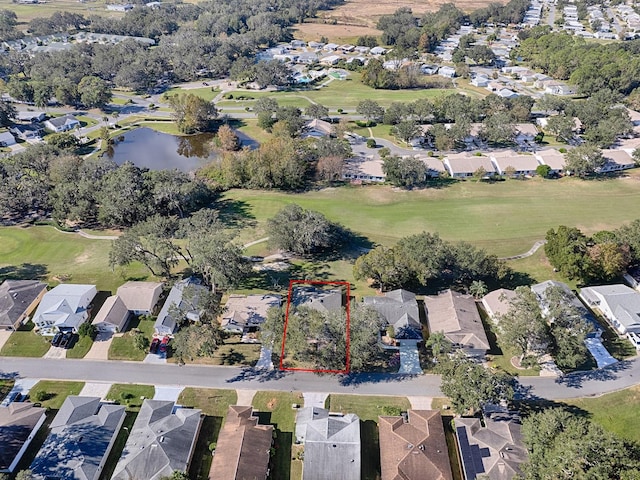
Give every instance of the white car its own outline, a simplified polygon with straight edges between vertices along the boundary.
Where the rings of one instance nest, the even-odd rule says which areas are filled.
[[[628,332],[627,337],[631,342],[637,350],[640,350],[640,334],[635,332]]]

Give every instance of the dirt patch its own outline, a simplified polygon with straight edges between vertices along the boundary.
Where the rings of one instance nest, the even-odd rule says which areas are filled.
[[[86,252],[80,255],[75,258],[75,263],[77,264],[81,264],[86,263],[89,261],[90,257],[89,253]]]
[[[273,410],[277,404],[277,400],[276,398],[272,398],[267,404],[267,408],[270,410]]]

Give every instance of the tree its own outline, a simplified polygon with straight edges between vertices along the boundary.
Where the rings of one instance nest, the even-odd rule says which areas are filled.
[[[77,137],[70,133],[53,133],[46,136],[47,143],[61,150],[75,150],[79,147],[80,143]]]
[[[96,337],[97,332],[97,328],[92,323],[88,322],[83,322],[85,323],[81,324],[78,330],[78,334],[82,337],[88,337],[92,339]]]
[[[98,218],[103,225],[119,227],[132,225],[145,218],[147,214],[147,207],[146,203],[147,191],[142,170],[129,162],[126,162],[117,168],[109,171],[102,177],[99,190],[96,194],[96,199],[99,205]]]
[[[17,116],[17,112],[14,105],[9,102],[4,100],[0,100],[0,126],[5,127],[10,125]]]
[[[606,281],[611,281],[619,277],[624,273],[631,262],[631,255],[629,246],[625,244],[621,245],[614,240],[609,241],[599,242],[588,248],[588,252],[589,256],[593,262],[595,269],[593,276]]]
[[[551,265],[563,275],[569,279],[580,279],[585,280],[590,278],[593,268],[593,263],[588,255],[587,238],[579,229],[563,226],[559,226],[557,230],[552,229],[548,231],[546,236],[545,253]]]
[[[544,320],[535,294],[527,287],[518,287],[515,292],[515,297],[509,301],[509,306],[507,312],[498,316],[497,320],[501,341],[515,349],[520,356],[521,364],[537,364],[537,358],[546,352],[551,342],[548,326]]]
[[[395,156],[389,156],[384,158],[382,168],[388,182],[396,186],[410,188],[424,184],[427,177],[427,168],[425,164],[422,160],[410,157],[402,158]]]
[[[536,175],[537,175],[542,178],[547,178],[549,177],[551,173],[551,169],[548,165],[542,164],[537,167],[536,168]]]
[[[525,480],[544,480],[548,479],[569,480],[579,478],[589,479],[636,478],[640,464],[636,447],[588,420],[587,418],[571,414],[565,409],[553,408],[534,413],[523,420],[522,431],[524,442],[529,452],[529,459],[522,467]]]
[[[355,301],[350,310],[350,370],[355,372],[364,371],[379,357],[381,350],[378,344],[378,333],[383,325],[378,313],[374,308],[365,305]]]
[[[384,114],[384,109],[376,102],[372,100],[367,99],[360,101],[356,108],[357,113],[364,116],[369,122],[374,121],[381,121]]]
[[[217,116],[217,110],[214,104],[203,99],[193,94],[187,93],[181,93],[169,97],[168,102],[170,106],[174,111],[173,116],[177,124],[180,131],[188,134],[207,130],[211,121]]]
[[[166,278],[170,276],[172,268],[178,264],[181,251],[174,239],[177,233],[178,225],[174,219],[157,215],[152,217],[129,228],[113,242],[109,255],[109,263],[111,267],[127,265],[135,261],[139,261],[148,268],[152,275]]]
[[[316,170],[317,178],[321,180],[332,182],[341,180],[344,167],[344,158],[338,155],[331,155],[329,156],[323,156],[318,159]]]
[[[100,78],[95,76],[85,76],[80,81],[77,88],[81,103],[87,107],[92,108],[102,108],[110,101],[112,96],[110,88],[106,82]]]
[[[441,362],[439,367],[442,375],[441,391],[451,400],[454,411],[459,414],[473,414],[477,412],[486,404],[498,404],[504,401],[509,401],[513,399],[514,391],[514,379],[505,372],[494,372],[466,356],[463,352],[459,352],[446,361]]]
[[[149,347],[150,343],[148,338],[139,330],[136,329],[132,331],[133,344],[135,348],[141,351],[146,351]]]
[[[372,279],[381,292],[402,286],[405,282],[409,280],[411,273],[408,266],[405,261],[396,249],[379,246],[359,257],[356,261],[353,268],[354,277],[358,280],[363,280]]]
[[[397,138],[403,141],[408,144],[411,140],[419,136],[421,132],[421,130],[415,122],[410,120],[405,120],[393,126],[391,130],[393,135]]]
[[[558,114],[548,118],[546,127],[548,131],[555,135],[558,140],[568,142],[574,135],[574,119],[564,114]]]
[[[289,84],[290,80],[290,76],[287,67],[277,60],[272,60],[268,61],[260,61],[254,66],[255,76],[255,81],[262,89],[270,85],[277,86],[283,86]]]
[[[15,480],[33,480],[34,478],[33,474],[31,470],[23,470],[19,472],[18,472],[15,478]]]
[[[174,355],[178,361],[183,363],[188,360],[192,361],[197,357],[213,357],[216,351],[224,343],[225,334],[216,322],[207,324],[190,325],[181,329],[175,334],[172,347]]]
[[[453,345],[450,340],[448,340],[443,332],[431,332],[429,336],[425,343],[425,347],[429,348],[431,350],[433,358],[438,361],[444,356],[450,353],[453,349]]]
[[[305,110],[305,115],[315,119],[319,119],[327,117],[329,113],[329,109],[321,104],[315,103],[311,103]]]
[[[170,476],[164,477],[160,480],[190,480],[190,478],[187,473],[186,473],[182,471],[174,471],[172,475]]]
[[[285,317],[285,313],[284,308],[278,307],[270,307],[267,312],[266,318],[260,327],[260,340],[264,346],[275,351],[277,346],[281,343],[284,329]]]
[[[500,112],[487,117],[483,123],[483,125],[479,134],[480,138],[492,144],[512,144],[516,136],[516,130],[508,113],[504,112]]]
[[[569,150],[565,156],[565,169],[575,175],[580,177],[584,177],[598,173],[599,169],[606,163],[601,151],[598,147],[588,144],[584,144]]]
[[[223,125],[218,129],[217,136],[218,140],[222,149],[226,151],[237,151],[240,147],[240,141],[238,137],[232,129],[227,125]]]
[[[474,179],[478,182],[485,178],[487,176],[487,172],[486,169],[482,166],[480,166],[474,171],[472,175]]]
[[[273,217],[267,221],[267,231],[270,243],[280,249],[302,255],[306,255],[337,247],[344,241],[344,229],[339,225],[331,222],[321,213],[310,210],[306,210],[295,204],[289,204],[282,209]]]
[[[475,299],[480,299],[488,293],[488,289],[486,283],[481,280],[474,280],[471,284],[469,288],[469,293],[474,296]]]

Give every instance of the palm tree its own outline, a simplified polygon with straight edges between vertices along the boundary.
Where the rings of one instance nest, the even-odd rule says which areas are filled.
[[[474,296],[475,299],[478,299],[486,295],[488,291],[487,285],[483,281],[479,280],[474,280],[471,284],[469,288],[469,293]]]
[[[432,332],[425,343],[426,347],[431,349],[432,354],[434,359],[438,359],[443,355],[452,352],[452,343],[448,340],[443,332]]]

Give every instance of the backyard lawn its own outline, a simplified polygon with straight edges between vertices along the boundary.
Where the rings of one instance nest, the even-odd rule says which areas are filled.
[[[50,341],[51,337],[44,337],[33,332],[33,323],[29,322],[27,325],[21,326],[19,330],[12,333],[7,341],[0,351],[0,356],[36,357],[42,357],[48,351],[51,346]]]
[[[65,282],[95,284],[98,290],[114,291],[129,278],[143,279],[149,278],[148,271],[140,264],[135,264],[128,267],[112,270],[108,264],[108,257],[111,241],[86,239],[75,234],[60,232],[49,226],[32,226],[27,228],[15,227],[0,227],[0,282],[7,278],[20,279],[40,279],[52,284],[57,284],[63,277]]]
[[[297,410],[292,408],[292,404],[303,405],[303,398],[301,393],[278,392],[269,392],[261,391],[256,393],[252,403],[256,414],[260,419],[259,424],[270,424],[274,425],[276,436],[274,441],[275,455],[273,460],[275,476],[271,478],[275,480],[301,480],[299,475],[301,471],[300,460],[292,460],[292,445],[295,439],[295,421]]]
[[[178,399],[178,403],[187,407],[200,408],[205,415],[193,456],[190,473],[190,478],[197,480],[207,480],[212,460],[210,445],[216,442],[230,405],[235,405],[237,401],[237,395],[235,390],[225,390],[198,388],[184,388]]]
[[[38,402],[44,407],[57,410],[61,407],[65,399],[70,395],[78,395],[84,386],[84,382],[52,381],[41,380],[29,391],[29,397],[32,402]],[[43,392],[42,400],[38,400],[39,392]]]
[[[136,348],[133,341],[133,330],[136,328],[142,332],[145,337],[151,341],[154,329],[154,320],[142,320],[138,317],[134,317],[130,323],[129,330],[122,336],[113,338],[108,354],[109,360],[119,360],[142,361],[148,353],[147,349],[141,350]]]
[[[113,384],[106,396],[106,399],[114,401],[122,405],[126,406],[127,411],[132,412],[139,412],[139,411],[144,399],[153,399],[155,392],[155,387],[150,385],[120,384]]]
[[[331,395],[327,400],[330,412],[353,413],[357,414],[360,420],[362,445],[361,450],[362,480],[376,480],[380,474],[380,458],[378,424],[378,415],[396,415],[411,408],[409,401],[406,397],[380,396]]]

